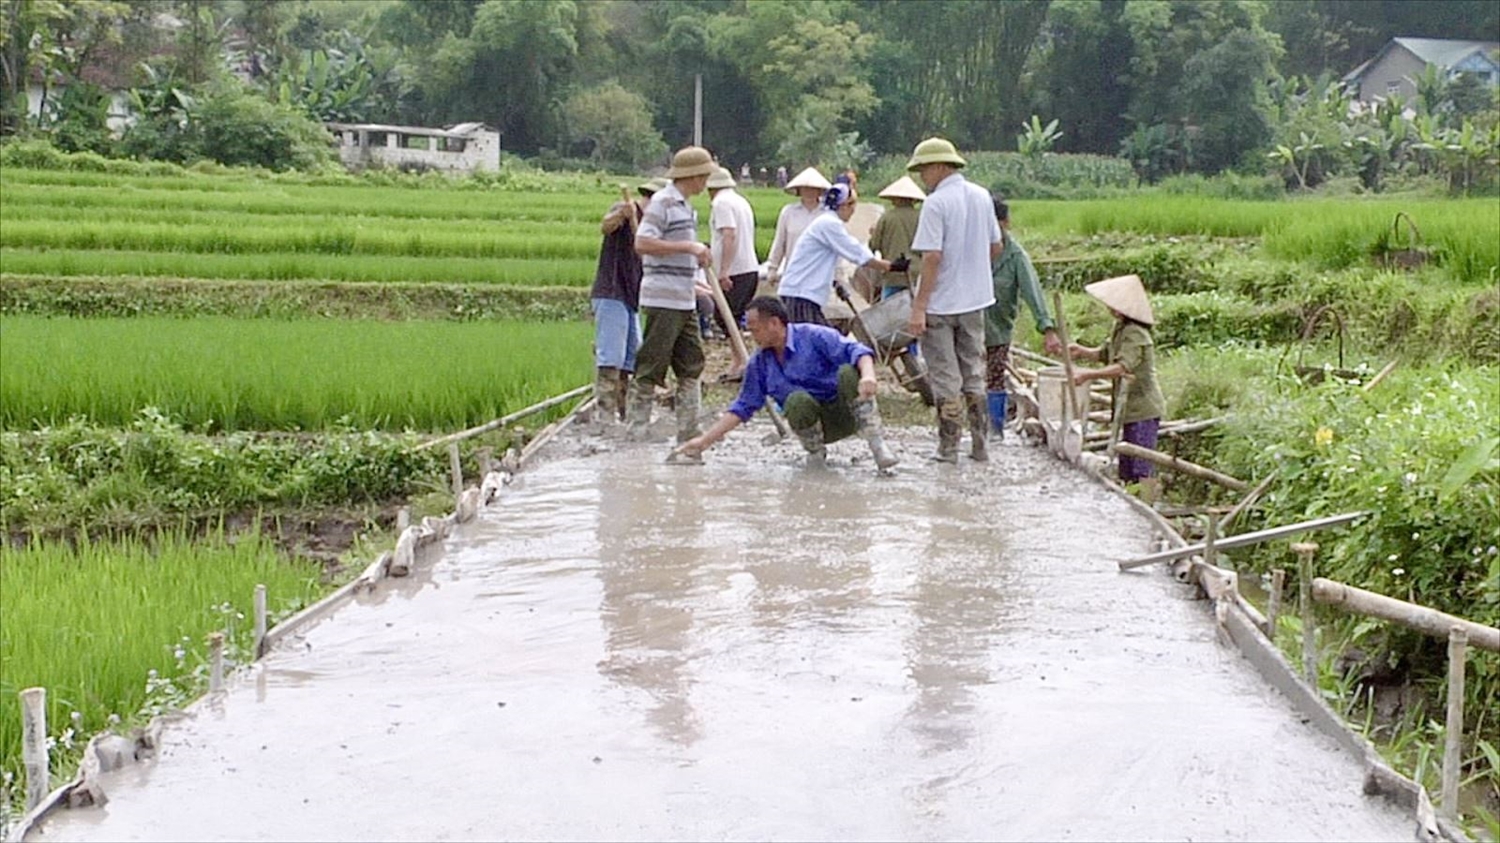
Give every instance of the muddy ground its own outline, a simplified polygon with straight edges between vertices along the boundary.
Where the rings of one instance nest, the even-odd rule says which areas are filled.
[[[166,731],[160,760],[106,777],[107,806],[59,814],[30,840],[703,839],[957,840],[968,839],[1411,840],[1410,818],[1361,792],[1361,765],[1312,728],[1218,637],[1206,605],[1158,569],[1121,575],[1114,562],[1149,549],[1151,530],[1125,503],[1041,451],[1008,439],[989,464],[929,465],[930,430],[891,430],[902,467],[878,477],[861,442],[834,443],[827,471],[806,470],[795,444],[762,442],[771,425],[757,420],[709,452],[705,466],[665,466],[666,445],[626,445],[577,432],[563,435],[474,522],[458,529],[412,579],[389,581],[275,651],[221,695]]]

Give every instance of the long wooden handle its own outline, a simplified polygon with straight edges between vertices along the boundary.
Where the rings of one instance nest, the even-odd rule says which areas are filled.
[[[1064,311],[1061,291],[1054,291],[1054,303],[1056,314],[1056,327],[1059,335],[1059,339],[1064,348],[1063,363],[1067,380],[1065,390],[1064,407],[1071,407],[1072,419],[1081,419],[1074,383],[1074,369],[1069,348],[1071,344]]]

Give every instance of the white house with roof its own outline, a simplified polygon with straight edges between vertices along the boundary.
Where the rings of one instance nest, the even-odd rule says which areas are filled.
[[[498,171],[500,167],[500,134],[482,123],[463,123],[441,129],[377,124],[354,124],[330,122],[325,124],[336,140],[338,153],[345,166],[357,170],[372,166],[409,167],[455,172]]]
[[[1500,42],[1398,37],[1391,40],[1373,57],[1345,76],[1343,81],[1355,91],[1358,100],[1367,103],[1397,95],[1409,100],[1417,94],[1415,82],[1430,65],[1436,67],[1449,78],[1465,73],[1473,74],[1491,86],[1500,86]]]

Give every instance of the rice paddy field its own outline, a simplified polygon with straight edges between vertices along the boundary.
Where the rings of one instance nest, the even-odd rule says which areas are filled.
[[[179,479],[218,440],[244,490],[275,485],[254,472],[276,462],[246,446],[245,436],[307,437],[307,449],[328,448],[339,477],[375,476],[383,460],[423,437],[470,427],[585,383],[592,377],[591,327],[557,300],[585,301],[599,251],[599,218],[620,195],[608,179],[572,180],[576,192],[503,189],[468,181],[412,184],[316,184],[246,172],[119,174],[5,167],[0,176],[0,436],[52,443],[35,449],[34,465],[3,461],[0,483],[47,500],[25,510],[79,517],[74,533],[43,540],[12,520],[0,557],[5,604],[0,632],[0,769],[18,772],[16,690],[31,683],[49,687],[51,730],[63,755],[53,777],[70,776],[67,750],[118,715],[128,723],[196,695],[202,687],[201,642],[214,629],[246,632],[242,616],[256,582],[268,583],[277,610],[288,612],[332,585],[267,537],[233,541],[202,528],[172,530],[163,520],[186,515],[165,505],[140,518],[154,530],[135,535],[90,537],[96,514],[173,496],[123,494],[153,472],[138,469],[127,480],[89,475],[149,418],[153,448],[174,437],[197,437],[192,443],[159,449],[187,461],[158,474]],[[1399,353],[1434,365],[1397,374],[1391,381],[1419,394],[1456,367],[1477,384],[1494,383],[1500,347],[1500,208],[1496,200],[1387,197],[1252,202],[1155,194],[1079,201],[1012,200],[1016,234],[1038,261],[1073,254],[1065,305],[1081,341],[1100,342],[1109,320],[1077,287],[1093,277],[1136,271],[1159,286],[1157,334],[1174,412],[1214,415],[1272,384],[1310,407],[1314,400],[1271,378],[1307,311],[1337,302],[1350,321],[1350,356],[1374,367]],[[549,303],[536,318],[493,317],[468,306],[474,296],[498,290]],[[767,255],[784,192],[744,189],[757,215],[757,254]],[[1457,417],[1450,447],[1499,432],[1470,417]],[[409,317],[413,288],[451,293],[438,309]],[[1440,516],[1428,531],[1470,529],[1474,520],[1422,498]],[[1388,272],[1380,257],[1421,251],[1422,266],[1414,274]],[[232,304],[179,311],[153,298],[200,296]],[[379,443],[368,461],[344,438],[353,429]],[[72,317],[111,291],[110,316]],[[1363,503],[1352,486],[1349,501],[1316,498],[1308,511]],[[1029,317],[1020,318],[1016,342],[1037,346]],[[19,783],[7,778],[0,813],[17,802]],[[1480,468],[1481,493],[1493,492],[1495,468]],[[701,237],[707,238],[707,197],[697,198]],[[1282,418],[1289,442],[1313,436]],[[1213,460],[1214,439],[1206,440],[1194,457]],[[1337,441],[1365,435],[1352,420]],[[1300,500],[1278,487],[1266,500]],[[441,469],[424,483],[444,489]],[[1369,405],[1340,397],[1332,407]]]

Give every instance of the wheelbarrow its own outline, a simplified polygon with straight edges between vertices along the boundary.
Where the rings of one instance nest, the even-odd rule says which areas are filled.
[[[856,338],[874,350],[878,360],[892,370],[903,388],[919,395],[927,406],[935,405],[925,361],[916,351],[915,337],[905,331],[910,318],[913,298],[911,291],[906,289],[872,304],[861,305],[842,283],[835,281],[834,286],[837,295],[852,311],[849,330]]]

